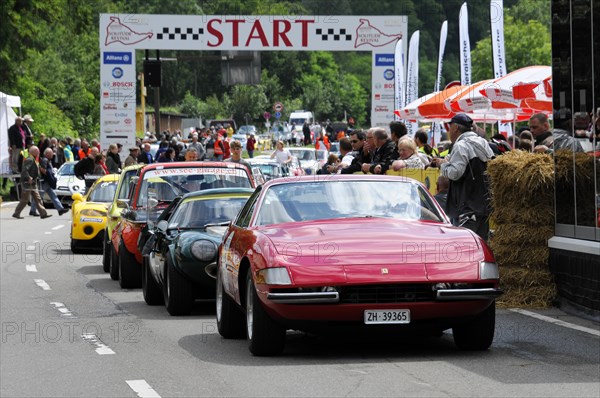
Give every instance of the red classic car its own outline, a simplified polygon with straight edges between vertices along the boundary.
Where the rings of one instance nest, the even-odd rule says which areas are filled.
[[[287,179],[275,179],[256,189],[225,234],[220,249],[217,276],[216,316],[219,333],[226,338],[248,336],[250,351],[255,355],[276,355],[284,349],[287,328],[317,332],[324,327],[397,328],[401,330],[425,330],[437,335],[452,327],[455,343],[462,349],[486,350],[492,343],[495,325],[495,298],[500,296],[498,267],[491,251],[484,241],[467,229],[453,226],[424,185],[412,179],[392,176],[357,175],[316,175]]]
[[[236,163],[216,162],[174,162],[150,164],[142,169],[139,176],[131,182],[136,185],[130,189],[131,199],[117,201],[118,206],[124,208],[119,221],[112,233],[111,240],[111,261],[117,261],[117,272],[121,288],[132,288],[141,287],[142,281],[142,256],[138,246],[141,231],[147,223],[156,221],[164,209],[177,197],[190,192],[214,188],[238,187],[243,188],[255,188],[255,182],[247,167]]]

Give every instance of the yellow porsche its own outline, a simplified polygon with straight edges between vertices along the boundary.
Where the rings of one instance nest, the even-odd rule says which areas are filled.
[[[103,234],[107,219],[107,211],[108,207],[112,202],[116,191],[119,174],[110,174],[102,177],[95,181],[84,197],[81,193],[76,193],[72,195],[73,203],[71,208],[72,214],[71,237],[71,251],[74,253],[80,253],[88,251],[100,251],[103,247]]]

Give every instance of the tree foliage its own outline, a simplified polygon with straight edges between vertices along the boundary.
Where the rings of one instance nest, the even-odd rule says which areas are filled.
[[[2,92],[22,96],[22,112],[32,114],[36,120],[33,130],[58,136],[71,135],[95,137],[99,130],[99,66],[98,24],[100,13],[243,15],[407,15],[409,37],[417,29],[421,31],[419,89],[421,96],[432,91],[436,74],[440,28],[443,21],[448,19],[448,37],[445,54],[442,85],[459,78],[458,43],[458,13],[463,0],[382,0],[375,2],[360,0],[176,0],[97,0],[93,1],[53,0],[3,0],[0,4],[0,79]],[[205,119],[235,117],[241,124],[248,113],[254,122],[261,121],[261,114],[278,101],[285,104],[282,119],[295,109],[311,109],[319,120],[339,120],[346,114],[353,117],[363,126],[368,125],[371,103],[371,54],[361,52],[261,52],[261,81],[259,85],[226,87],[221,84],[221,63],[214,60],[221,53],[208,51],[160,51],[160,58],[175,58],[177,62],[163,62],[163,84],[160,101],[163,107],[177,107],[181,113]],[[550,64],[550,0],[505,0],[505,35],[508,71],[534,64]],[[491,77],[491,47],[489,21],[489,1],[468,2],[474,80]],[[137,51],[137,70],[141,71],[146,51]],[[153,90],[148,89],[147,103],[153,104]],[[156,51],[147,51],[150,58],[156,57]]]

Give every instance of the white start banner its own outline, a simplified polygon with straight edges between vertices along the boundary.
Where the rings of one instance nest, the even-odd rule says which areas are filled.
[[[100,14],[99,41],[101,53],[128,52],[134,60],[135,49],[175,50],[252,51],[371,51],[373,55],[372,86],[372,106],[371,125],[389,124],[394,118],[394,47],[397,41],[407,36],[408,21],[406,16],[338,16],[294,15],[283,16],[267,15],[160,15],[138,14]],[[101,71],[103,83],[110,76],[111,69],[107,68],[107,74]],[[102,68],[107,66],[103,61]]]

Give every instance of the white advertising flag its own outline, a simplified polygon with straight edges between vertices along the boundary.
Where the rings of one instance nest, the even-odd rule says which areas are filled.
[[[504,35],[503,8],[503,0],[491,0],[490,7],[491,35],[492,33],[492,53],[494,72],[495,78],[503,77],[507,74],[505,54]],[[499,122],[498,125],[499,132],[507,137],[512,135],[512,129],[510,123],[503,123]]]
[[[394,59],[395,89],[395,109],[398,110],[403,108],[406,102],[405,88],[404,65],[403,40],[399,39],[396,44],[395,48]],[[395,119],[399,120],[398,115]]]
[[[440,91],[440,88],[442,76],[443,58],[447,36],[447,21],[444,21],[441,28],[440,35],[439,51],[438,64],[437,74],[434,91],[436,92]],[[437,123],[432,123],[432,136],[431,145],[434,146],[436,142],[439,142],[441,137],[441,126]]]
[[[418,83],[419,61],[419,47],[420,33],[417,29],[412,35],[409,44],[407,68],[406,87],[406,98],[405,105],[418,99]],[[418,123],[414,122],[406,121],[406,125],[409,136],[413,137],[418,128]]]
[[[461,7],[459,18],[459,25],[460,47],[461,56],[460,60],[461,70],[461,85],[471,85],[471,54],[468,24],[468,16],[467,3],[465,2]]]

